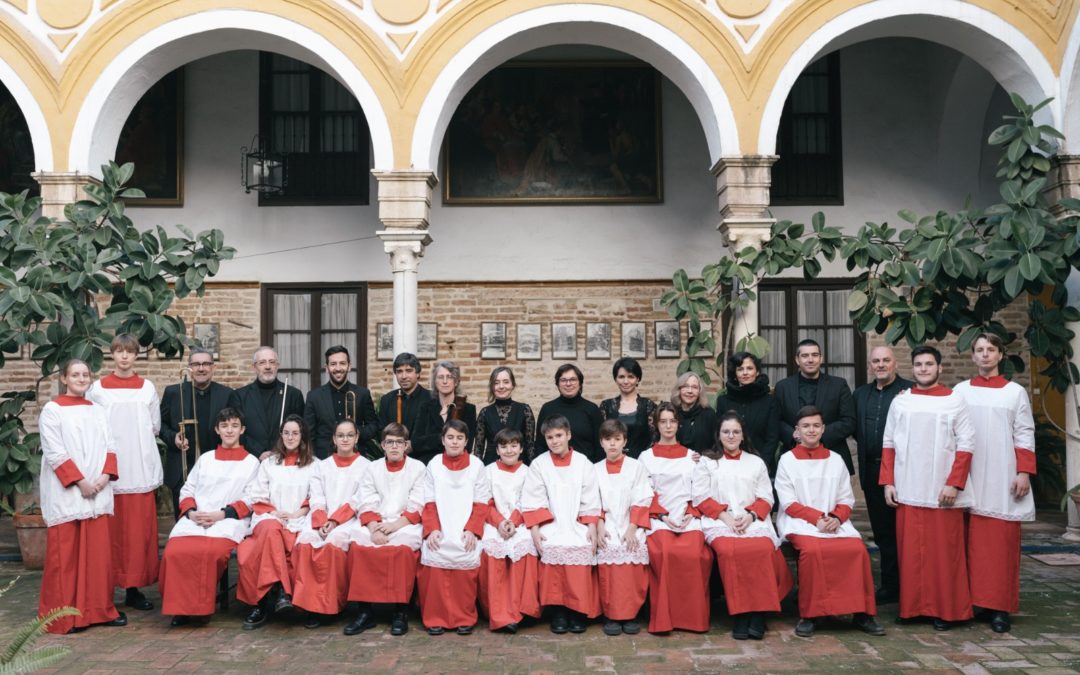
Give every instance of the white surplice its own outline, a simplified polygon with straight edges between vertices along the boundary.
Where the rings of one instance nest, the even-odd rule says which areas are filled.
[[[258,504],[273,506],[275,511],[284,512],[294,512],[300,509],[309,498],[311,481],[317,472],[318,461],[314,461],[305,466],[283,464],[276,456],[272,455],[261,461],[256,477],[247,487],[244,500],[254,512]],[[298,533],[303,529],[308,519],[304,515],[287,520],[284,526],[291,532]],[[257,525],[266,519],[277,520],[272,513],[252,513],[248,534],[252,533]]]
[[[159,399],[155,387],[149,380],[143,379],[141,388],[136,389],[103,387],[101,381],[93,382],[85,397],[104,408],[116,446],[119,477],[112,488],[116,494],[143,493],[154,490],[163,483],[163,469],[157,439],[161,424]]]
[[[90,519],[113,513],[113,485],[116,481],[111,481],[91,499],[84,498],[78,486],[74,485],[65,488],[54,471],[70,460],[85,478],[92,480],[103,473],[108,453],[115,448],[103,406],[97,405],[61,405],[51,400],[43,406],[38,422],[42,455],[40,475],[40,499],[43,518],[48,526],[79,520]]]
[[[180,492],[180,501],[193,498],[196,511],[217,511],[243,500],[247,485],[254,479],[259,469],[259,461],[241,448],[234,449],[246,453],[241,460],[219,459],[220,448],[214,451],[203,453],[197,460]],[[244,539],[248,531],[249,518],[224,518],[206,529],[186,517],[181,517],[174,526],[170,534],[170,538],[185,536],[201,536],[227,538],[239,544]]]
[[[315,513],[321,511],[328,517],[332,515],[358,493],[363,476],[372,462],[359,454],[348,466],[338,466],[334,455],[316,462],[317,467],[310,483],[309,511],[297,540],[297,545],[304,544],[319,548],[328,543],[347,550],[354,529],[358,526],[358,521],[354,518],[340,524],[324,539],[312,526],[312,518]]]
[[[718,460],[702,457],[695,469],[693,477],[693,504],[699,504],[710,498],[718,504],[727,506],[727,512],[736,517],[749,513],[746,507],[761,499],[773,506],[773,490],[764,461],[755,454],[742,452],[737,460],[723,458]],[[778,547],[781,543],[770,518],[756,519],[749,525],[743,534],[738,534],[721,520],[711,518],[703,514],[701,518],[701,525],[708,544],[719,537],[747,538],[752,537],[767,537]]]
[[[628,564],[649,565],[648,550],[645,542],[648,528],[638,528],[636,535],[638,546],[633,550],[628,549],[622,541],[624,534],[629,527],[632,507],[648,509],[652,501],[653,491],[645,465],[631,457],[624,455],[619,473],[608,473],[606,459],[594,463],[607,537],[604,548],[597,548],[597,564]]]
[[[843,459],[836,453],[831,451],[826,459],[798,459],[792,451],[782,453],[778,466],[774,485],[779,499],[779,511],[777,519],[777,529],[780,537],[785,539],[796,534],[824,538],[862,538],[849,519],[834,533],[820,532],[815,525],[786,513],[786,508],[795,502],[827,514],[837,505],[855,506],[850,477]]]
[[[438,550],[431,550],[426,539],[421,548],[421,564],[430,567],[449,569],[471,570],[479,567],[482,548],[479,541],[472,551],[465,551],[462,536],[473,512],[473,505],[479,503],[486,506],[491,498],[491,488],[487,472],[480,459],[466,453],[468,464],[463,470],[452,470],[445,466],[442,455],[437,455],[428,464],[424,484],[424,504],[434,503],[439,517],[440,528],[443,534]]]
[[[540,526],[539,531],[544,538],[540,562],[553,565],[594,565],[596,561],[592,546],[588,540],[588,526],[578,521],[578,517],[598,517],[601,511],[600,494],[593,465],[584,454],[570,450],[568,466],[555,466],[550,452],[544,453],[532,461],[529,474],[524,483],[521,500],[522,512],[543,511],[550,513],[554,520]]]
[[[499,468],[500,461],[496,461],[485,467],[491,487],[494,507],[503,520],[509,520],[515,511],[521,514],[521,494],[530,468],[518,463],[516,471],[507,471]],[[515,562],[527,555],[536,555],[535,547],[528,529],[523,523],[516,527],[514,535],[506,540],[490,522],[486,522],[482,542],[483,550],[490,558],[508,558]]]

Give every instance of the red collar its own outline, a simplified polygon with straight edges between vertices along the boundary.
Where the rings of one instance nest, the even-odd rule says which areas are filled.
[[[53,401],[61,406],[92,405],[92,402],[84,397],[79,396],[67,395],[58,395]]]
[[[281,463],[284,466],[297,466],[299,457],[297,452],[287,452],[284,457]]]
[[[143,387],[144,379],[136,373],[127,378],[122,378],[113,373],[100,379],[99,382],[102,387],[109,389],[140,389]]]
[[[505,472],[512,473],[516,473],[520,468],[523,464],[520,461],[515,464],[511,466],[504,463],[500,460],[497,460],[495,463],[498,469]]]
[[[733,455],[729,455],[725,450],[723,453],[723,459],[730,460],[740,460],[743,452],[740,448],[737,453]]]
[[[452,471],[457,471],[465,469],[469,466],[470,456],[468,453],[464,452],[456,457],[450,457],[444,452],[442,455],[442,464],[448,469]]]
[[[919,395],[934,396],[938,396],[940,397],[952,395],[952,390],[944,385],[938,383],[927,389],[923,389],[916,385],[911,388],[911,393]]]
[[[605,460],[604,464],[608,474],[620,474],[623,466],[625,455],[619,457],[617,461]]]
[[[680,444],[676,443],[671,445],[663,445],[659,444],[652,446],[654,456],[667,459],[680,459],[685,457],[689,454],[689,449]]]
[[[1001,374],[989,377],[977,376],[971,379],[971,386],[979,387],[992,388],[996,389],[1005,387],[1009,381],[1003,376]]]
[[[806,447],[801,444],[797,444],[791,451],[797,459],[805,460],[808,459],[824,459],[828,458],[830,451],[823,446],[819,445],[815,448],[811,449]]]
[[[406,457],[397,462],[393,462],[388,459],[385,460],[386,465],[388,472],[397,472],[402,470],[405,464]]]
[[[557,467],[565,467],[570,466],[573,453],[573,449],[569,449],[561,458],[552,452],[550,453],[553,464]]]
[[[215,459],[222,461],[241,461],[246,458],[250,454],[241,446],[233,448],[226,448],[219,445],[215,452]]]
[[[337,454],[332,455],[335,465],[340,468],[345,468],[351,466],[360,457],[359,453],[354,452],[351,456],[343,457]]]

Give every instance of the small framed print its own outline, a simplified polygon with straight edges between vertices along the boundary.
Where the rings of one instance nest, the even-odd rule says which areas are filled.
[[[621,327],[621,344],[622,356],[630,357],[638,359],[643,359],[647,357],[646,344],[646,326],[645,322],[622,322]]]
[[[702,320],[700,323],[700,331],[708,335],[712,336],[712,326],[713,324],[711,320]],[[698,350],[697,356],[704,357],[710,357],[714,355],[714,352],[703,348]]]
[[[482,322],[480,339],[481,345],[481,359],[506,359],[507,342],[506,322]]]
[[[218,323],[195,323],[193,326],[193,337],[203,348],[211,352],[213,358],[216,362],[220,357],[220,328]]]
[[[611,359],[611,327],[610,323],[604,322],[590,322],[586,324],[586,344],[585,349],[586,355],[586,359]]]
[[[425,323],[418,323],[417,328],[417,350],[416,355],[418,359],[425,360],[433,360],[437,359],[437,330],[438,324],[434,322],[429,322]]]
[[[577,359],[576,322],[554,322],[551,324],[552,346],[552,359]]]
[[[538,323],[518,323],[516,327],[517,341],[516,339],[517,360],[542,360],[542,355],[541,332],[542,326]]]
[[[376,339],[377,353],[377,360],[393,360],[394,356],[394,347],[393,324],[389,323],[377,323]]]
[[[654,326],[655,330],[655,353],[657,358],[679,358],[681,351],[681,336],[680,323],[677,321],[656,321]]]

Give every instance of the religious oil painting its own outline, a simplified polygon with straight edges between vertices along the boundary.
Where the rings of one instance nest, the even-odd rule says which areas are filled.
[[[184,78],[182,67],[166,75],[151,87],[136,104],[122,129],[115,156],[117,164],[134,163],[135,170],[129,186],[143,190],[147,198],[129,201],[129,206],[183,206],[183,164],[184,126],[183,103]]]
[[[444,148],[444,203],[451,204],[657,203],[663,201],[659,73],[652,67],[635,62],[579,63],[521,62],[503,65],[487,74],[464,98],[451,120]]]

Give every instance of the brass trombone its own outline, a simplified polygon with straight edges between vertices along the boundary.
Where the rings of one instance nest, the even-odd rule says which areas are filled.
[[[355,422],[357,421],[357,400],[356,393],[351,390],[347,390],[344,396],[344,418]]]
[[[180,408],[179,435],[182,445],[187,445],[186,425],[193,424],[196,459],[201,455],[197,410],[194,387],[191,381],[191,369],[184,366],[181,370],[180,397]],[[186,417],[184,402],[184,383],[188,383],[191,394],[191,418]],[[181,465],[183,480],[186,481],[188,473],[188,448],[181,450]]]

